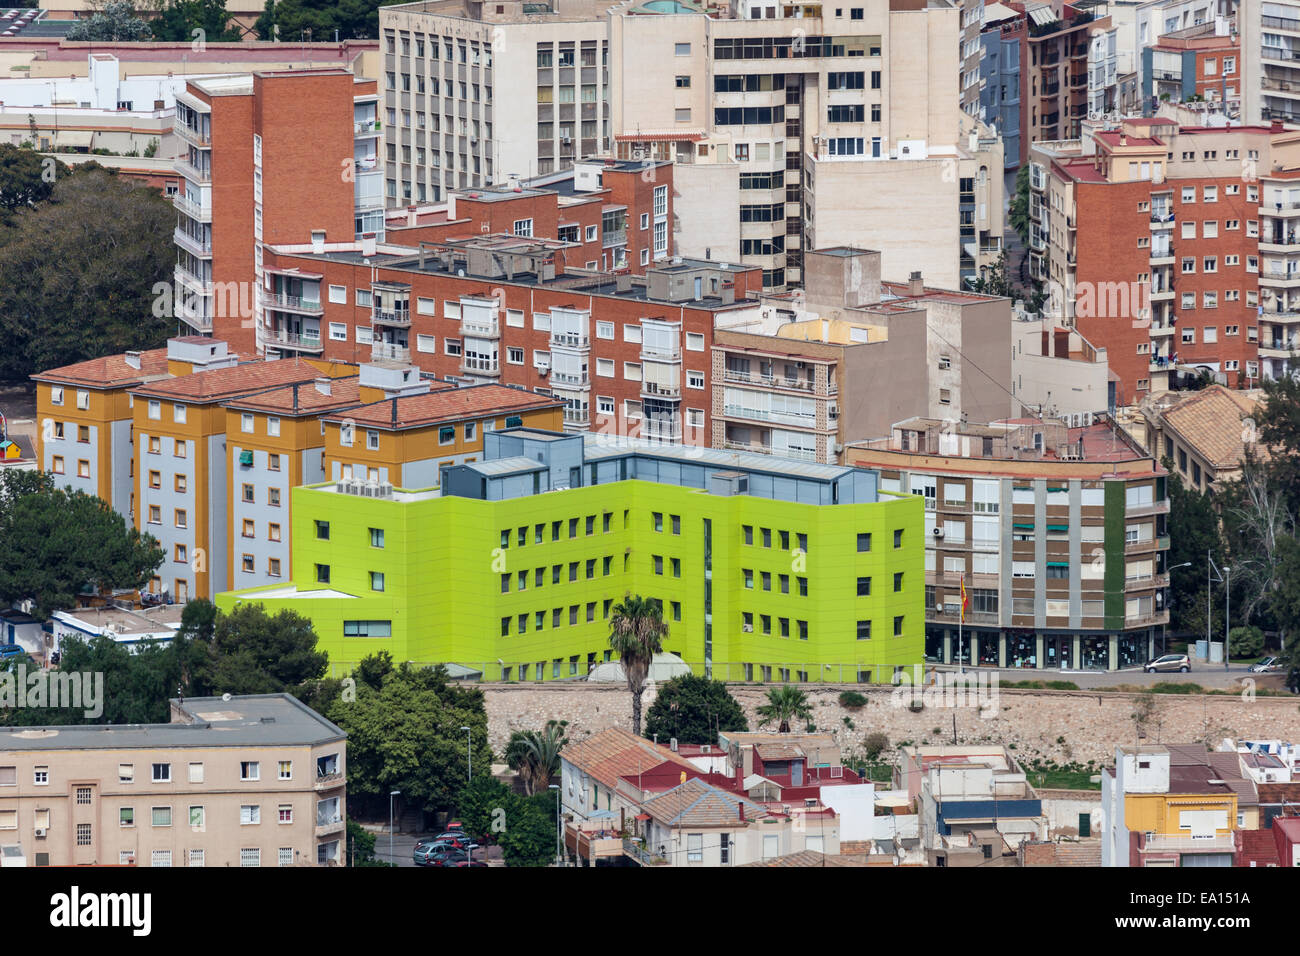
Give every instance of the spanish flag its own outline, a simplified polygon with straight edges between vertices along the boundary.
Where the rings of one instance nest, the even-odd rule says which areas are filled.
[[[964,574],[960,578],[961,598],[960,620],[964,623],[964,615],[968,609],[968,598],[964,582]]]

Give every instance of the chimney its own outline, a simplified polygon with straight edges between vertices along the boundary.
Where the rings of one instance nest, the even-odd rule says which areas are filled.
[[[332,394],[332,387],[331,380],[327,377],[317,377],[314,381],[315,390],[322,395],[329,396]],[[295,396],[296,394],[296,386],[295,388]]]
[[[418,246],[418,263],[420,271],[424,271],[426,263],[426,252],[424,243],[420,242]]]
[[[312,253],[318,255],[325,253],[325,230],[313,230],[311,233]]]
[[[743,800],[738,801],[738,812],[739,822],[744,823],[746,822],[745,806],[744,805]]]
[[[398,401],[395,396],[391,401],[391,423],[395,428],[398,423]]]
[[[408,207],[408,216],[407,225],[413,227],[417,225],[417,207],[413,205]]]
[[[141,369],[141,352],[137,351],[127,351],[124,356],[125,363],[131,368],[137,370]]]
[[[829,320],[824,318],[821,321],[821,339],[823,343],[829,343]]]
[[[1127,137],[1125,133],[1121,133],[1119,141],[1119,146],[1123,147],[1127,146]]]
[[[630,273],[626,272],[620,272],[616,274],[616,291],[620,293],[626,293],[631,291],[632,285],[632,278]]]
[[[911,296],[920,296],[924,294],[924,283],[921,271],[911,271],[908,286],[908,294]]]
[[[377,241],[375,233],[365,233],[362,238],[362,255],[365,257],[373,257],[376,253]]]
[[[294,383],[292,387],[293,401],[292,410],[296,413],[299,408],[299,383]]]

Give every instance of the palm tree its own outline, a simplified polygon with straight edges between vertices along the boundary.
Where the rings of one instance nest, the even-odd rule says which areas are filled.
[[[620,656],[632,702],[633,734],[641,736],[641,698],[654,655],[662,652],[662,642],[669,634],[669,625],[663,620],[661,603],[658,599],[626,594],[624,600],[612,608],[610,646]]]
[[[513,733],[506,752],[508,766],[519,774],[524,783],[526,793],[530,796],[547,788],[551,778],[561,772],[560,753],[568,741],[565,731],[568,721],[549,720],[542,731],[517,731]]]
[[[807,721],[811,720],[812,714],[804,691],[790,684],[768,690],[768,703],[757,707],[757,713],[762,719],[758,726],[763,727],[773,722],[778,722],[778,733],[790,733],[790,721],[795,718]]]

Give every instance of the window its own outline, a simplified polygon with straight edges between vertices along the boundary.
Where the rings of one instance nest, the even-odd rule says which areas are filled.
[[[151,808],[151,825],[154,827],[170,827],[172,824],[172,811],[169,805],[164,807],[155,807]]]
[[[384,574],[382,572],[370,571],[370,585],[372,591],[381,592],[385,590]]]
[[[123,807],[119,809],[119,826],[125,828],[134,827],[134,809],[131,807]]]
[[[240,867],[260,867],[260,848],[240,848]]]
[[[871,533],[857,533],[857,551],[861,553],[871,552]]]
[[[171,782],[171,767],[170,763],[154,763],[152,766],[152,778],[153,782]]]
[[[902,547],[903,537],[903,529],[896,529],[893,536],[894,540],[894,548],[897,549]]]
[[[871,638],[871,620],[859,620],[857,623],[857,640],[866,640]]]
[[[188,769],[188,777],[190,783],[200,783],[204,782],[204,764],[201,762],[194,762],[189,764]]]
[[[675,43],[675,56],[691,56],[691,43]]]
[[[240,812],[240,821],[241,825],[253,825],[260,824],[260,805],[242,805]]]
[[[520,237],[531,237],[533,234],[533,220],[529,217],[528,219],[514,220],[512,230],[513,235]]]

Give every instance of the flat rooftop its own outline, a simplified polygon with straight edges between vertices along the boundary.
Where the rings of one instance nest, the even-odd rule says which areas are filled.
[[[344,740],[346,733],[289,694],[268,694],[221,698],[213,697],[171,701],[172,711],[183,719],[172,723],[4,728],[0,733],[0,751],[48,751],[94,749],[109,750],[223,747],[309,746]]]

